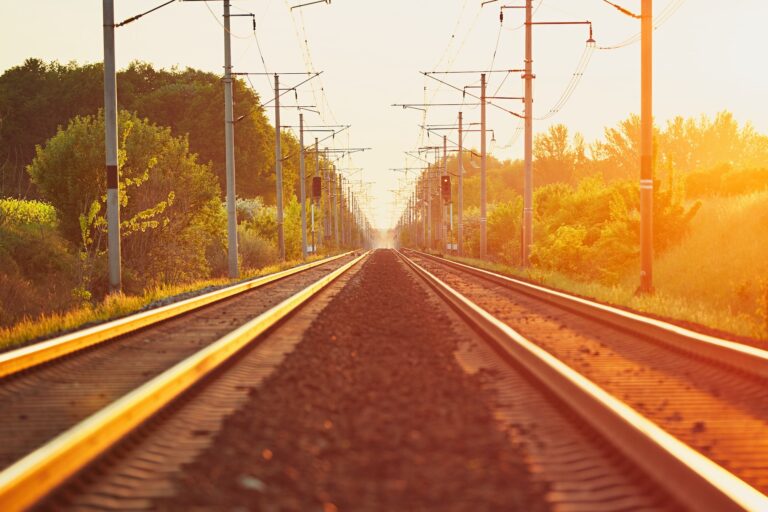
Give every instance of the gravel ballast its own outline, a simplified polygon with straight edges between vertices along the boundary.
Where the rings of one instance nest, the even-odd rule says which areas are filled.
[[[305,333],[304,339],[265,383],[252,391],[248,403],[229,418],[209,449],[188,466],[175,484],[176,496],[158,504],[164,510],[215,509],[219,510],[382,511],[408,510],[473,511],[546,510],[543,485],[532,482],[519,451],[499,428],[491,411],[494,397],[480,385],[480,377],[466,374],[457,363],[454,354],[461,340],[444,311],[392,251],[376,251]]]

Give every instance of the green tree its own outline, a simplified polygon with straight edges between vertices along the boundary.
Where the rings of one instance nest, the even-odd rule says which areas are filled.
[[[158,126],[125,111],[120,111],[118,124],[119,140],[122,251],[126,286],[129,291],[154,282],[175,282],[207,276],[211,271],[208,261],[216,252],[224,251],[224,233],[225,219],[218,186],[208,166],[197,163],[195,155],[190,154],[186,138],[172,136],[170,129]],[[103,115],[76,117],[42,147],[38,146],[35,158],[27,170],[39,190],[60,212],[62,234],[89,255],[88,261],[101,257],[105,249],[105,199],[106,186],[104,172]],[[105,284],[103,278],[88,284],[98,293],[104,292]]]
[[[7,70],[0,79],[0,196],[38,197],[38,193],[24,170],[35,155],[35,147],[55,135],[59,126],[66,126],[72,116],[95,115],[103,101],[101,64],[86,65],[50,63],[31,58],[22,65]],[[191,151],[198,154],[201,162],[210,163],[222,189],[225,183],[225,156],[223,110],[223,88],[218,75],[193,69],[155,69],[150,63],[133,62],[124,70],[117,73],[118,108],[134,112],[160,125],[170,127],[175,134],[187,135]],[[238,79],[233,82],[235,105],[235,156],[237,179],[237,195],[241,197],[263,196],[271,204],[275,201],[274,154],[274,128],[269,125],[259,97],[246,83]],[[285,131],[281,136],[284,143],[285,167],[284,186],[286,198],[297,190],[298,156],[296,137]]]

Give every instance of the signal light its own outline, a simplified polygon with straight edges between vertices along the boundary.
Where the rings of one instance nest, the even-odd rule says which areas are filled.
[[[450,176],[446,175],[441,177],[441,191],[442,197],[445,202],[451,202],[451,185]]]
[[[312,199],[319,200],[321,196],[322,186],[321,177],[312,177]]]

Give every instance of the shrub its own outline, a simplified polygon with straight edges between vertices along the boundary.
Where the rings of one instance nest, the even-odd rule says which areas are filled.
[[[242,266],[246,268],[257,269],[276,263],[279,255],[276,247],[271,241],[262,238],[255,230],[241,224],[238,228],[238,249]]]
[[[65,309],[78,300],[70,293],[77,285],[77,259],[74,254],[74,247],[60,236],[56,229],[57,222],[55,210],[49,205],[42,202],[3,198],[0,202],[0,325],[8,325],[30,315],[36,315],[46,311]]]
[[[211,270],[205,257],[212,247],[221,247],[224,242],[226,221],[219,197],[219,188],[209,166],[198,164],[195,155],[190,154],[186,139],[171,136],[170,129],[159,127],[123,110],[118,119],[120,178],[122,254],[124,266],[124,286],[129,293],[159,282],[174,283],[208,276]],[[103,139],[104,121],[101,112],[98,116],[75,117],[42,147],[37,146],[35,158],[27,170],[40,191],[59,211],[62,235],[80,248],[83,262],[84,287],[99,294],[106,291],[105,274],[95,270],[106,249],[104,146]]]

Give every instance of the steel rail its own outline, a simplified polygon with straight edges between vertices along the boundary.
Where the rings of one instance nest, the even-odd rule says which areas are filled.
[[[34,504],[75,473],[104,452],[243,348],[278,323],[367,256],[366,252],[243,325],[92,415],[9,467],[0,473],[0,500],[3,510],[21,510]]]
[[[4,353],[0,354],[0,379],[19,372],[54,360],[91,346],[95,345],[158,323],[276,281],[336,260],[352,253],[348,252],[243,282],[194,297],[77,331]]]
[[[680,441],[634,410],[480,307],[398,251],[403,261],[464,319],[489,342],[494,350],[504,358],[521,367],[565,404],[580,418],[611,443],[614,448],[626,456],[683,506],[692,510],[717,512],[732,511],[768,511],[768,497],[709,459]]]
[[[559,307],[594,319],[633,334],[642,336],[687,353],[764,379],[768,379],[768,351],[759,348],[701,333],[667,322],[644,316],[640,314],[603,304],[555,290],[433,255],[408,249],[421,256],[532,297],[555,305]]]

